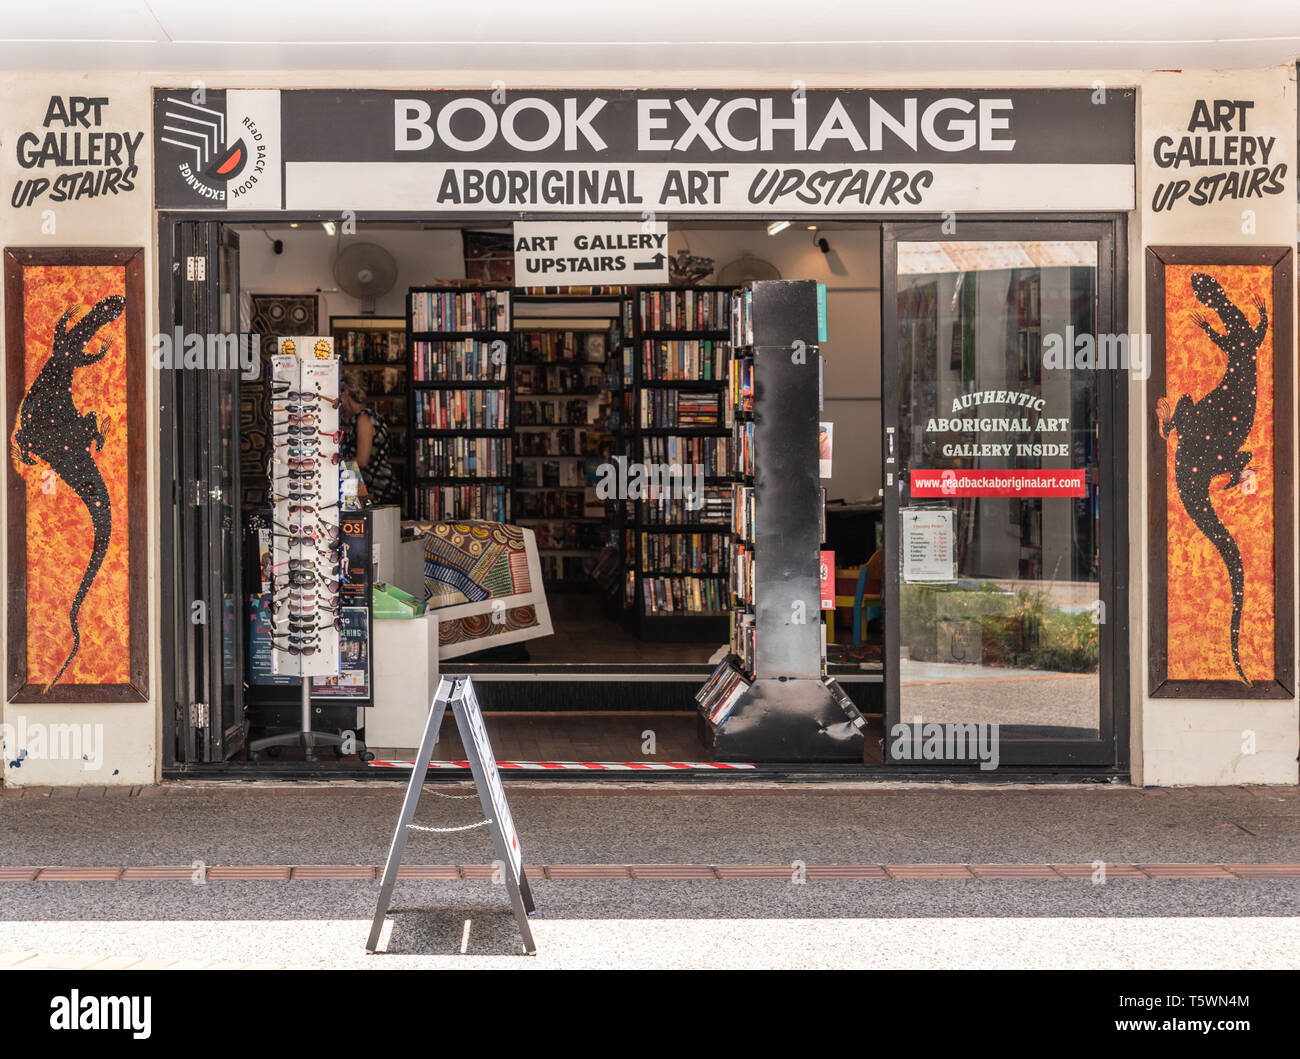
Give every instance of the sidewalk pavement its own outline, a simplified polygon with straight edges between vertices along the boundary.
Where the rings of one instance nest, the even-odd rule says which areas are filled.
[[[546,967],[1300,966],[1300,790],[1291,787],[1142,790],[1119,786],[1017,787],[839,785],[541,784],[506,783],[537,905],[538,958],[520,958],[504,890],[490,881],[491,844],[485,831],[410,836],[404,863],[414,869],[395,891],[387,955],[366,957],[361,948],[405,786],[396,784],[174,784],[124,793],[7,791],[0,795],[0,867],[27,871],[0,871],[0,964],[305,966]],[[471,786],[427,786],[416,822],[437,827],[472,823],[482,815]],[[1111,864],[1102,883],[1092,869],[1098,860]],[[63,875],[56,867],[109,869]],[[1261,874],[1250,865],[1288,865]],[[201,862],[203,885],[190,881]]]

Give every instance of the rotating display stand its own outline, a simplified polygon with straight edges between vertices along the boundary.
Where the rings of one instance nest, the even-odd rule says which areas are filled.
[[[344,540],[340,530],[339,369],[332,337],[280,338],[278,352],[271,360],[272,452],[268,471],[273,506],[271,522],[272,618],[271,656],[273,673],[301,678],[301,722],[298,730],[253,740],[249,745],[250,758],[287,746],[303,748],[310,762],[317,747],[333,747],[341,756],[345,737],[335,733],[314,731],[311,726],[311,677],[336,676],[340,670],[340,623]],[[357,752],[365,752],[364,744],[356,743]]]

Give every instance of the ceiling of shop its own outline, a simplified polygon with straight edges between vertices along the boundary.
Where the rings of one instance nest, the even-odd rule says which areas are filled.
[[[701,3],[697,0],[658,0],[652,5],[617,5],[605,0],[479,0],[470,3],[440,0],[230,0],[206,5],[189,0],[63,0],[56,4],[24,4],[0,2],[0,67],[117,70],[387,68],[409,70],[549,70],[680,72],[723,70],[792,75],[995,69],[1052,70],[1262,67],[1295,61],[1300,54],[1300,4],[1295,0],[1093,0],[1086,4],[1043,3],[1039,0],[930,0],[925,4],[896,5],[874,0],[826,0],[798,6],[783,0]]]

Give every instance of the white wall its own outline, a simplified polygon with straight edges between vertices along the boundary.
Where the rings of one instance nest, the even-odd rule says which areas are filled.
[[[150,79],[144,76],[67,74],[19,75],[0,73],[0,187],[5,195],[0,207],[0,247],[112,246],[144,248],[148,334],[157,332],[155,250],[150,211],[152,196]],[[134,191],[105,198],[89,198],[56,204],[43,199],[33,206],[14,208],[9,199],[16,183],[34,175],[16,163],[16,140],[23,132],[45,133],[42,125],[53,94],[109,98],[102,111],[102,130],[146,132],[138,154],[139,173]],[[129,704],[60,705],[6,703],[0,707],[3,720],[17,736],[37,725],[66,724],[101,726],[103,754],[102,767],[92,772],[85,761],[35,757],[35,741],[5,749],[12,758],[25,749],[30,751],[19,767],[4,767],[4,782],[9,786],[150,784],[157,780],[161,726],[159,657],[155,646],[149,653],[149,701]],[[158,385],[152,370],[146,382],[147,401],[141,426],[147,439],[148,512],[132,512],[130,517],[147,519],[149,527],[148,567],[149,642],[158,644],[157,460],[156,455]],[[17,409],[5,406],[4,421],[9,432]],[[6,669],[0,687],[7,687],[7,652],[0,651],[0,665]],[[0,314],[7,311],[0,291]]]
[[[1129,218],[1129,329],[1143,327],[1142,248],[1152,242],[1295,245],[1295,120],[1294,69],[1156,74],[1133,70],[1001,71],[938,70],[898,75],[829,68],[818,71],[736,69],[719,66],[685,75],[675,68],[629,72],[625,82],[639,86],[714,86],[787,87],[796,75],[810,87],[1045,86],[1135,86],[1139,89],[1138,208]],[[155,235],[151,210],[152,160],[147,144],[142,150],[139,190],[117,200],[65,204],[56,211],[57,233],[45,233],[36,210],[11,208],[7,196],[18,176],[13,149],[17,134],[39,126],[51,93],[110,96],[113,122],[148,129],[151,125],[151,86],[188,86],[198,78],[215,87],[483,87],[479,71],[362,70],[209,72],[195,68],[181,71],[90,75],[80,72],[0,73],[0,245],[126,245],[146,248],[150,334],[157,330]],[[1150,700],[1146,693],[1146,602],[1145,391],[1135,383],[1130,406],[1130,636],[1133,775],[1139,784],[1296,782],[1300,722],[1296,702]],[[1248,239],[1241,231],[1240,209],[1158,218],[1148,212],[1152,176],[1140,167],[1149,152],[1148,131],[1169,121],[1171,95],[1179,104],[1198,89],[1236,99],[1259,92],[1264,81],[1290,166],[1287,194],[1259,214],[1260,225]],[[5,771],[7,783],[149,782],[156,775],[161,725],[157,647],[150,659],[151,701],[142,704],[102,706],[3,706],[4,720],[105,723],[108,753],[103,771],[88,780],[75,763],[31,762]],[[853,401],[878,396],[878,300],[831,294],[830,391],[842,386]],[[848,481],[842,492],[870,489],[879,465],[879,420],[837,414],[837,467],[842,467],[845,440],[864,456],[865,475]],[[506,84],[539,87],[610,87],[616,80],[604,71],[560,69],[498,72]],[[158,584],[157,457],[151,443],[149,466],[150,631],[153,644],[158,642]],[[788,269],[772,250],[763,251],[786,274],[829,280],[833,262],[824,260],[825,275],[811,267]],[[148,437],[157,438],[157,384],[149,379]],[[798,247],[799,230],[787,231],[796,264],[817,250]],[[842,335],[861,334],[862,353],[839,347]],[[1258,752],[1241,754],[1243,730],[1254,731]],[[325,314],[355,308],[330,299]],[[865,262],[875,261],[875,253],[865,245],[858,256]],[[287,273],[276,272],[258,279],[288,281]],[[837,322],[844,314],[852,321],[847,329]],[[845,257],[833,232],[828,237]],[[6,409],[6,429],[15,410]]]
[[[1296,83],[1294,66],[1267,71],[1154,73],[1146,79],[1140,103],[1139,162],[1144,164],[1140,239],[1130,246],[1131,299],[1130,331],[1151,330],[1151,314],[1164,308],[1145,304],[1142,246],[1173,244],[1295,247],[1296,243]],[[1164,499],[1147,495],[1144,488],[1147,461],[1165,458],[1164,451],[1148,452],[1147,385],[1135,380],[1130,391],[1130,508],[1133,741],[1134,782],[1154,786],[1297,782],[1300,711],[1296,700],[1182,700],[1151,698],[1148,694],[1148,622],[1150,590],[1146,569],[1147,505]],[[1278,152],[1269,162],[1287,162],[1286,191],[1280,195],[1152,212],[1152,193],[1157,182],[1170,180],[1171,173],[1151,163],[1156,136],[1184,134],[1197,99],[1252,100],[1255,105],[1248,113],[1248,134],[1275,133]],[[1274,341],[1275,356],[1296,359],[1295,331]],[[1291,460],[1294,482],[1294,451],[1276,454],[1278,461]],[[1204,170],[1171,174],[1196,180]],[[1292,409],[1297,379],[1292,371]]]

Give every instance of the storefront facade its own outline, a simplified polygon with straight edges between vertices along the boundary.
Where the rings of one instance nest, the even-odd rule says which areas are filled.
[[[1044,547],[1018,561],[1026,582],[1070,583],[1075,611],[1091,610],[1102,659],[1076,739],[1024,740],[1017,768],[1084,769],[1146,785],[1296,783],[1300,720],[1295,691],[1294,292],[1296,104],[1294,68],[1248,71],[984,76],[976,80],[933,75],[915,90],[842,76],[788,86],[759,78],[652,82],[570,91],[571,77],[504,77],[529,89],[479,91],[470,77],[354,73],[298,80],[276,75],[3,75],[4,243],[7,248],[138,248],[140,332],[161,336],[190,321],[237,331],[218,289],[182,274],[189,259],[220,262],[214,223],[453,220],[492,224],[543,216],[679,221],[869,221],[881,225],[880,320],[881,437],[838,458],[876,462],[885,499],[885,566],[903,566],[900,521],[912,498],[961,494],[962,485],[918,489],[923,464],[905,443],[984,446],[993,427],[945,427],[941,420],[980,418],[975,393],[1003,419],[1016,417],[1023,370],[993,380],[956,362],[963,392],[922,388],[942,371],[905,352],[919,290],[937,252],[976,274],[985,266],[961,248],[1053,248],[1052,264],[1072,263],[1092,313],[1062,316],[1064,371],[1096,373],[1086,399],[1037,399],[1044,444],[1060,420],[1062,466],[1098,487],[1094,509],[1077,517],[1090,554],[1052,557]],[[124,409],[134,454],[125,476],[143,476],[125,515],[141,539],[125,578],[132,646],[149,643],[139,669],[67,695],[26,682],[23,635],[31,635],[40,556],[23,526],[25,593],[6,593],[6,740],[16,741],[4,781],[16,785],[149,784],[175,763],[188,722],[177,675],[187,665],[174,572],[194,557],[166,499],[192,487],[163,449],[172,433],[190,428],[167,402],[175,381],[145,370],[142,409]],[[1252,589],[1267,588],[1232,634],[1232,660],[1247,659],[1249,685],[1222,673],[1222,657],[1187,650],[1187,619],[1210,590],[1178,579],[1215,573],[1186,565],[1169,535],[1165,438],[1182,421],[1158,404],[1155,380],[1175,385],[1174,362],[1144,334],[1177,343],[1169,293],[1178,270],[1204,262],[1271,270],[1272,371],[1262,392],[1277,461],[1248,484],[1270,514],[1251,522],[1245,569]],[[1033,709],[1010,719],[970,680],[972,712],[937,718],[924,697],[925,678],[893,675],[884,689],[886,726],[926,719],[1022,724]],[[168,135],[167,100],[188,98],[219,115],[216,144],[235,175],[219,182],[186,164],[186,136]],[[30,735],[61,724],[97,735],[93,755],[35,753]],[[1076,331],[1131,338],[1132,362],[1079,360]],[[925,610],[903,571],[888,570],[885,610],[897,616]],[[924,661],[915,628],[894,618],[887,649]],[[13,571],[15,491],[39,487],[10,466],[6,570]],[[1076,452],[1065,434],[1067,420],[1091,430],[1099,444]],[[15,432],[18,398],[11,365],[5,420]],[[11,321],[22,288],[7,283],[0,311]],[[966,634],[956,613],[937,618],[953,643]],[[961,329],[961,319],[944,307],[933,314],[941,329]],[[947,306],[958,305],[963,295],[938,281]]]

